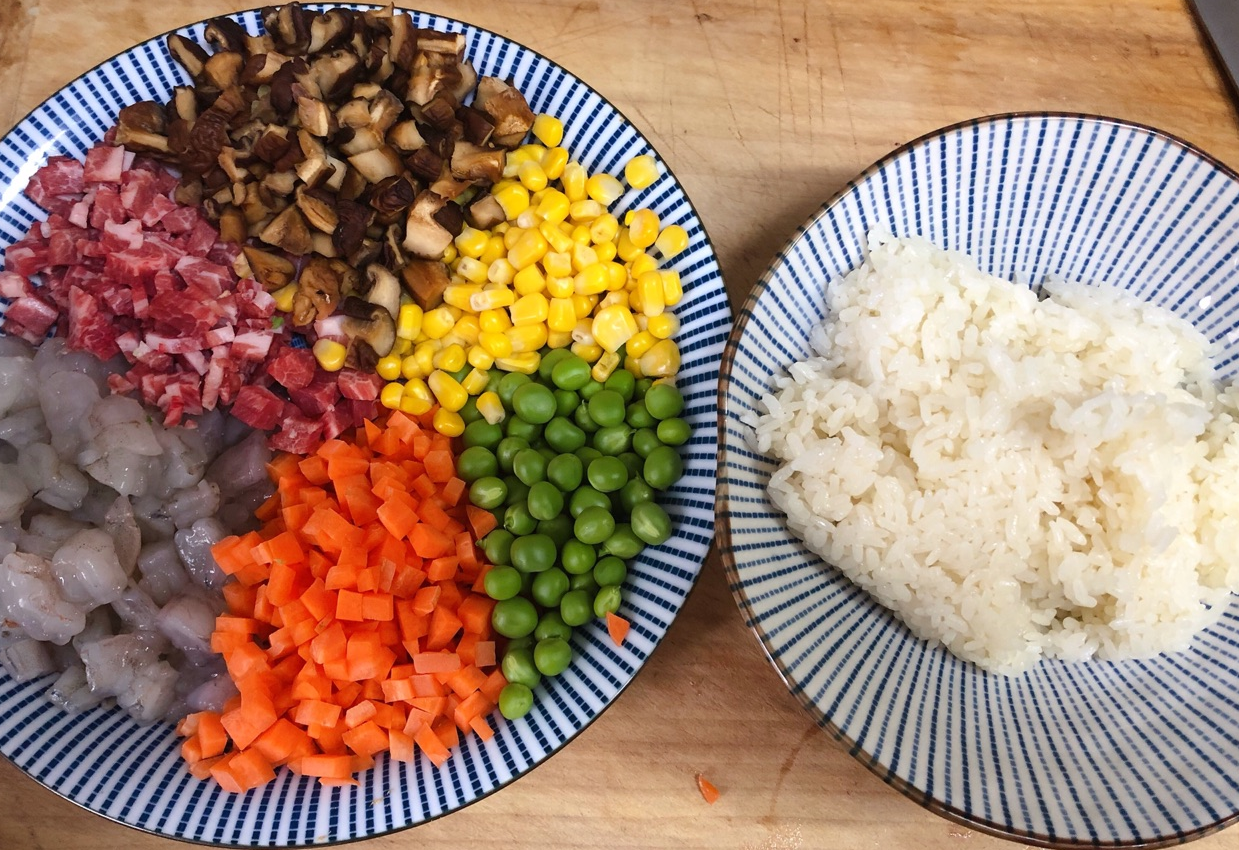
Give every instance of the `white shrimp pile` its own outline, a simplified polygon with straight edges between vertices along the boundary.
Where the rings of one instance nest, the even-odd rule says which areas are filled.
[[[88,355],[66,351],[62,340],[47,340],[35,351],[16,338],[0,337],[0,663],[20,682],[47,675],[49,700],[72,712],[113,701],[141,723],[176,719],[191,711],[217,709],[236,692],[219,656],[209,649],[215,618],[224,608],[221,590],[225,577],[211,555],[210,547],[226,536],[252,528],[254,510],[272,491],[264,469],[271,456],[263,435],[216,411],[198,419],[195,428],[164,428],[136,400],[108,393],[109,366]]]

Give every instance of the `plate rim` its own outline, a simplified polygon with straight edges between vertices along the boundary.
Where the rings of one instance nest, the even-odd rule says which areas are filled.
[[[409,823],[347,838],[333,837],[325,841],[266,843],[215,842],[162,831],[123,820],[72,798],[29,773],[2,751],[0,757],[22,777],[92,815],[138,832],[195,846],[214,847],[325,847],[340,846],[405,832],[461,811],[517,782],[548,762],[587,729],[620,699],[664,644],[666,636],[698,587],[705,562],[718,543],[715,526],[706,532],[710,538],[679,606],[668,623],[666,631],[654,644],[630,677],[596,713],[530,766],[455,807]],[[699,225],[710,258],[716,270],[721,294],[721,308],[727,312],[729,323],[734,327],[735,313],[726,289],[726,280],[717,250],[704,219],[683,183],[664,156],[636,123],[607,95],[556,60],[514,38],[456,15],[434,12],[401,3],[393,7],[398,11],[423,15],[463,26],[478,33],[494,37],[549,64],[555,69],[597,96],[653,151]],[[194,19],[133,43],[75,75],[37,103],[0,135],[2,140],[31,118],[59,94],[85,77],[114,63],[130,52],[147,44],[162,44],[172,34],[197,27],[222,16],[232,19],[258,12],[266,6],[249,6],[214,16]],[[316,2],[302,2],[304,8],[317,11],[343,7],[361,10],[389,8],[386,4],[366,2]],[[713,430],[703,423],[701,432],[708,434]],[[730,338],[730,329],[724,343],[724,357]],[[717,480],[714,507],[718,509]],[[717,431],[713,431],[717,453]]]
[[[850,737],[808,697],[773,651],[772,643],[756,615],[740,580],[727,509],[731,493],[726,474],[729,458],[725,436],[728,422],[726,401],[731,387],[733,361],[758,301],[794,247],[818,221],[843,200],[911,150],[964,129],[973,130],[1006,122],[1045,120],[1073,120],[1140,131],[1174,144],[1197,156],[1239,185],[1239,171],[1174,133],[1140,122],[1089,112],[1029,110],[994,113],[963,120],[926,132],[894,148],[850,179],[803,221],[779,248],[736,312],[720,366],[717,408],[718,446],[715,509],[715,538],[731,595],[754,638],[788,690],[821,728],[846,747],[846,752],[882,781],[922,807],[954,823],[999,838],[1022,841],[1053,850],[1077,850],[1082,847],[1127,848],[1134,850],[1151,850],[1178,845],[1211,835],[1239,822],[1239,810],[1195,829],[1146,839],[1096,841],[1054,838],[1029,830],[1012,829],[951,806],[902,779]]]

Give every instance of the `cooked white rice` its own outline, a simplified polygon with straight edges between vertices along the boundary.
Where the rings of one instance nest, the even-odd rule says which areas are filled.
[[[829,316],[810,338],[815,357],[793,365],[751,419],[758,449],[782,462],[769,484],[769,495],[807,545],[900,616],[912,631],[989,670],[1015,674],[1042,659],[1130,658],[1186,649],[1193,635],[1218,617],[1231,591],[1239,589],[1239,392],[1214,383],[1207,341],[1185,321],[1109,288],[1047,282],[1043,301],[1029,288],[981,273],[971,259],[923,241],[872,235],[866,262],[829,290]]]

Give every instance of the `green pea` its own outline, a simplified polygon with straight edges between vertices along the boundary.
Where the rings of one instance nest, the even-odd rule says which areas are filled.
[[[508,682],[500,692],[498,704],[501,713],[507,720],[516,720],[521,718],[529,712],[533,705],[533,692],[527,685],[515,682]]]
[[[505,507],[515,504],[523,504],[527,502],[528,493],[531,488],[514,475],[509,475],[502,478],[508,489],[508,496],[504,503]]]
[[[626,369],[618,369],[604,382],[604,387],[619,394],[626,404],[633,399],[636,377]]]
[[[511,549],[512,565],[521,572],[528,573],[542,572],[553,567],[557,556],[557,549],[555,543],[549,536],[538,533],[528,533],[514,540]]]
[[[531,515],[538,520],[549,520],[559,515],[564,506],[564,498],[562,492],[553,484],[547,481],[539,481],[531,485],[527,500],[527,504]]]
[[[632,440],[632,446],[634,451],[642,458],[647,457],[651,451],[664,444],[659,439],[654,429],[646,427],[638,429],[633,433]]]
[[[630,522],[633,533],[644,542],[651,545],[661,545],[671,536],[671,521],[665,510],[654,501],[643,501],[636,504],[631,511]]]
[[[538,522],[536,531],[551,538],[559,549],[568,541],[574,539],[573,526],[573,520],[568,514],[561,514],[548,520],[542,520]]]
[[[552,366],[551,379],[555,386],[561,389],[576,391],[587,385],[591,379],[590,375],[591,365],[578,355],[571,353]]]
[[[592,379],[583,387],[579,390],[579,395],[583,401],[589,401],[599,392],[603,389],[603,383]]]
[[[531,590],[534,601],[544,608],[556,608],[569,588],[569,579],[567,573],[561,569],[553,567],[536,575],[533,582]],[[536,635],[540,638],[545,635]]]
[[[602,586],[593,600],[593,611],[596,617],[604,618],[607,613],[615,613],[619,609],[622,599],[621,589],[616,586]],[[535,662],[537,651],[535,646]]]
[[[559,453],[554,449],[546,445],[540,445],[536,448],[542,455],[549,465],[550,461],[557,457]]]
[[[571,627],[577,627],[589,621],[592,615],[592,604],[593,592],[586,589],[572,589],[563,595],[560,603],[559,612],[564,623]]]
[[[544,385],[531,381],[518,388],[513,395],[513,409],[516,415],[527,422],[538,424],[545,424],[556,414],[556,400],[552,391]]]
[[[616,528],[615,520],[608,508],[598,507],[588,507],[574,519],[574,533],[577,539],[583,543],[594,545],[602,543],[612,536]]]
[[[611,506],[609,498],[604,494],[588,486],[582,486],[575,491],[569,501],[569,512],[573,519],[578,518],[583,511],[591,507],[597,507],[609,511]]]
[[[628,405],[627,410],[626,420],[629,425],[634,428],[652,428],[656,426],[656,421],[646,408],[643,401],[634,401]]]
[[[549,446],[558,452],[565,453],[573,452],[585,445],[587,438],[586,433],[569,419],[561,416],[552,418],[545,427],[543,438]]]
[[[643,471],[643,459],[636,453],[631,451],[627,451],[620,454],[619,458],[624,465],[627,472],[629,480],[639,477]]]
[[[684,398],[674,384],[667,382],[659,382],[651,386],[644,397],[645,406],[651,415],[659,421],[678,416],[684,410]]]
[[[531,378],[527,375],[517,372],[509,372],[500,379],[496,391],[505,408],[509,411],[513,410],[512,402],[514,394],[519,387],[530,382]]]
[[[604,455],[616,456],[630,449],[632,440],[633,429],[625,424],[601,427],[593,436],[592,445]]]
[[[588,594],[585,603],[588,611],[593,596],[600,587],[594,578],[591,572],[583,574],[570,576],[570,592],[575,591],[582,591]]]
[[[538,374],[543,383],[552,383],[553,370],[556,365],[565,359],[574,356],[570,350],[565,348],[554,349],[542,355],[538,370]]]
[[[626,406],[623,397],[617,392],[603,388],[592,396],[588,401],[588,408],[591,418],[602,427],[614,426],[623,423],[626,416]]]
[[[500,424],[491,424],[482,418],[467,425],[462,435],[463,445],[467,448],[478,446],[487,448],[493,452],[503,438],[503,430]]]
[[[650,486],[659,490],[666,490],[678,481],[683,473],[683,463],[675,448],[668,446],[663,446],[654,450],[646,457],[643,469],[643,477]]]
[[[510,532],[502,528],[496,528],[487,534],[481,541],[487,559],[490,563],[501,566],[510,564],[510,554],[511,544],[514,538]]]
[[[469,494],[471,503],[478,507],[489,509],[496,508],[502,505],[507,495],[507,488],[502,480],[494,476],[485,476],[474,481],[470,487]]]
[[[631,514],[635,505],[639,503],[653,500],[656,492],[640,477],[632,477],[620,491],[620,504],[624,513]]]
[[[518,648],[513,648],[511,641],[501,663],[501,669],[505,678],[511,683],[516,683],[531,688],[537,687],[542,677],[534,662],[533,651],[533,641],[526,641],[526,645]]]
[[[494,477],[498,475],[499,469],[497,458],[491,450],[481,445],[475,445],[463,450],[457,458],[457,475],[466,482],[471,483],[477,479],[490,476]]]
[[[543,675],[550,676],[558,675],[568,668],[571,662],[572,655],[570,646],[567,641],[561,638],[552,637],[538,641],[534,649],[534,661],[537,668]]]
[[[532,517],[525,502],[507,506],[504,516],[503,528],[518,538],[522,536],[532,534],[536,528],[537,520]]]
[[[627,567],[623,560],[614,556],[608,556],[599,560],[593,569],[593,577],[600,586],[615,585],[622,585],[627,576]]]
[[[574,455],[568,453],[558,455],[548,462],[546,472],[547,479],[565,493],[574,491],[580,486],[584,475],[584,466],[580,459]]]
[[[528,448],[520,451],[513,460],[513,472],[521,481],[530,486],[545,479],[547,459],[536,449]]]
[[[573,421],[579,429],[587,434],[591,434],[598,430],[599,426],[593,419],[589,412],[587,405],[582,404],[575,409],[573,416]]]
[[[531,651],[536,639],[535,639],[532,634],[516,638],[509,638],[507,641],[507,652],[509,653],[515,650],[522,649],[527,649]]]
[[[639,554],[644,547],[644,542],[636,535],[628,524],[621,523],[616,525],[614,532],[601,544],[602,551],[609,555],[613,555],[625,560],[632,558]]]
[[[531,601],[522,596],[514,597],[496,602],[492,615],[492,625],[497,633],[506,637],[519,637],[530,634],[534,631],[538,621],[538,615],[534,605]]]
[[[529,422],[517,416],[512,416],[505,420],[505,428],[508,435],[522,438],[532,444],[542,436],[543,429],[541,424]]]
[[[643,378],[636,380],[634,387],[634,397],[638,399],[643,399],[653,385],[654,380],[650,378]]]
[[[621,489],[628,479],[628,472],[622,461],[615,457],[608,457],[604,456],[591,461],[587,468],[587,477],[592,487],[604,493],[614,492]]]
[[[595,567],[597,556],[594,547],[575,538],[564,541],[561,547],[560,559],[564,570],[569,574],[576,575],[586,573]]]
[[[470,396],[458,412],[463,422],[467,425],[477,421],[484,421],[482,415],[477,409],[475,397]],[[461,375],[462,379],[467,372]]]
[[[484,577],[483,582],[485,591],[492,599],[500,601],[510,599],[520,594],[522,587],[522,574],[511,566],[497,566],[487,572]]]
[[[505,473],[512,472],[515,455],[530,446],[529,441],[521,437],[508,436],[502,439],[496,447],[495,452],[500,468]]]
[[[670,446],[679,446],[685,444],[691,438],[691,427],[683,418],[673,417],[659,421],[656,431],[657,438],[664,444]]]
[[[580,404],[580,399],[577,393],[568,390],[554,389],[554,395],[556,402],[556,415],[562,417],[570,416]]]
[[[601,452],[591,446],[582,446],[573,453],[582,461],[583,465],[587,468],[590,462],[595,459],[602,456]]]

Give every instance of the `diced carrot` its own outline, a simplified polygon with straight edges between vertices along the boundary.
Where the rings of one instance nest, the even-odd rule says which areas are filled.
[[[431,615],[429,631],[426,637],[426,649],[430,651],[442,650],[447,647],[461,630],[461,621],[454,611],[449,610],[446,606],[441,605],[436,607]]]
[[[388,746],[392,759],[404,763],[412,762],[415,757],[415,743],[413,737],[397,729],[389,729],[388,733],[389,741]]]
[[[388,745],[388,733],[372,721],[366,721],[358,726],[343,733],[343,739],[347,747],[355,753],[365,756],[371,756],[386,749]]]
[[[607,611],[606,621],[608,633],[614,643],[618,646],[622,645],[630,630],[630,624],[628,620],[613,613]]]
[[[420,523],[413,528],[407,536],[413,547],[415,553],[421,557],[429,559],[438,558],[453,552],[455,547],[451,537],[439,529],[425,523]]]
[[[247,747],[260,735],[273,725],[278,718],[270,699],[265,700],[254,694],[250,699],[243,698],[241,706],[222,715],[221,722],[230,737],[237,746],[243,748]]]
[[[359,622],[365,619],[364,606],[364,598],[362,594],[348,589],[340,589],[337,595],[337,605],[335,615],[338,620],[355,621]]]
[[[494,731],[484,716],[479,715],[474,717],[470,721],[470,728],[481,740],[486,741],[494,737]]]
[[[462,668],[447,680],[446,684],[460,697],[464,699],[479,691],[487,679],[487,675],[474,666],[467,666]]]
[[[394,618],[394,599],[391,594],[379,592],[363,594],[362,607],[364,619],[371,621],[388,621]]]
[[[442,490],[443,496],[448,505],[453,506],[457,505],[460,499],[464,494],[467,486],[465,482],[454,475],[446,481]]]
[[[335,779],[347,779],[351,777],[351,757],[347,755],[324,755],[305,756],[295,762],[297,772],[304,775]]]
[[[457,608],[456,613],[466,631],[483,637],[489,637],[492,629],[491,622],[495,601],[487,596],[475,593],[471,593],[462,600]]]
[[[720,793],[716,786],[706,779],[703,774],[699,773],[696,776],[696,781],[700,794],[707,804],[713,804],[719,799]]]
[[[495,642],[490,640],[480,640],[475,644],[474,651],[475,658],[474,663],[478,668],[485,668],[494,666],[497,662],[497,652]]]
[[[489,674],[485,682],[479,689],[483,693],[494,702],[497,703],[501,692],[508,683],[500,669],[496,669]]]
[[[423,652],[413,657],[413,662],[418,673],[440,673],[453,672],[460,669],[461,663],[458,655],[450,652]]]
[[[423,724],[413,736],[414,740],[424,753],[436,766],[440,766],[446,761],[450,754],[449,750],[435,733],[430,724]]]
[[[384,699],[389,702],[402,701],[410,701],[414,698],[415,694],[411,679],[387,679],[381,683]]]
[[[495,516],[490,511],[468,504],[466,509],[469,525],[473,532],[475,539],[480,540],[497,527],[498,522]]]
[[[427,579],[435,583],[452,580],[456,577],[459,565],[459,558],[453,554],[435,558],[428,563]]]

